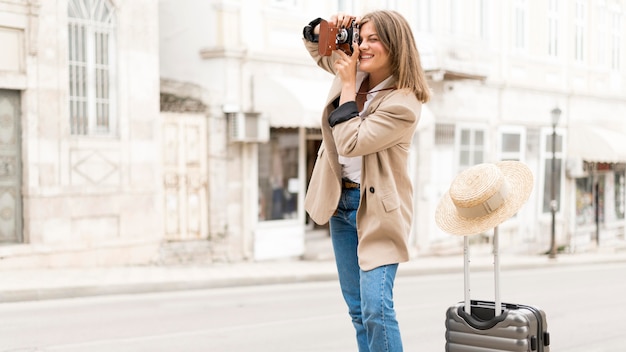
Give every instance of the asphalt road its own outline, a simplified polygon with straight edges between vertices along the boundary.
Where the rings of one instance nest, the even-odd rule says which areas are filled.
[[[78,352],[173,351],[232,352],[236,351],[277,352],[311,351],[320,352],[356,351],[353,330],[335,281],[191,291],[9,303],[0,304],[0,351],[22,352],[49,351]],[[503,301],[537,305],[546,311],[551,339],[551,351],[566,352],[624,352],[626,344],[626,309],[623,303],[626,293],[626,263],[564,267],[502,272],[501,291]],[[444,351],[445,315],[447,307],[463,298],[463,277],[459,274],[399,277],[396,282],[396,306],[405,344],[405,351]],[[486,271],[472,274],[472,298],[493,299],[493,276]]]

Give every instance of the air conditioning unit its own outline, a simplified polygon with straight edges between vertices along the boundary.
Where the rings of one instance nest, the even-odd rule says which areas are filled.
[[[254,112],[240,112],[236,113],[228,113],[228,119],[229,141],[234,142],[262,143],[269,141],[269,122],[266,116],[260,113]]]

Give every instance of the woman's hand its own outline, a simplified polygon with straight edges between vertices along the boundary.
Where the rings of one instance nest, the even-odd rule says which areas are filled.
[[[356,76],[359,53],[358,45],[353,45],[353,52],[351,57],[341,50],[335,50],[339,57],[335,62],[334,66],[337,76],[339,76],[342,82],[342,89],[340,101],[340,104],[350,101],[354,101],[356,97]]]
[[[350,56],[341,50],[334,50],[338,58],[334,63],[334,68],[337,75],[342,80],[342,88],[340,104],[350,101],[354,101],[356,96],[356,76],[359,54],[358,44],[352,43],[353,54]],[[340,28],[347,28],[351,27],[353,21],[358,21],[357,17],[342,13],[337,13],[339,14],[332,15],[329,20],[329,25],[333,25]]]
[[[356,20],[356,17],[354,16],[349,15],[345,13],[337,13],[339,14],[331,15],[331,16],[329,20],[328,19],[329,24],[332,24],[340,28],[346,28],[351,26],[353,20]]]
[[[340,57],[334,62],[334,67],[337,73],[341,80],[345,83],[350,81],[355,82],[356,78],[357,67],[358,63],[359,51],[358,45],[353,45],[353,52],[351,56],[347,55],[343,50],[338,49],[334,52]]]

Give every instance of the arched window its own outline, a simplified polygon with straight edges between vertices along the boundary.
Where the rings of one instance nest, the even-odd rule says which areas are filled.
[[[115,102],[114,88],[115,18],[113,8],[108,0],[68,0],[68,14],[69,104],[71,135],[109,135],[114,132]]]

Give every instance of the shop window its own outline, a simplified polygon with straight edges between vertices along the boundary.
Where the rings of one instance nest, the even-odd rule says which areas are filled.
[[[595,221],[593,191],[593,187],[591,177],[586,177],[584,178],[577,178],[575,182],[576,184],[576,224],[579,226],[592,225]]]
[[[259,168],[258,172],[259,182],[259,212],[258,217],[259,221],[279,220],[296,218],[298,193],[300,188],[300,181],[298,177],[299,137],[298,128],[271,128],[270,133],[270,140],[266,143],[259,144],[258,151]]]
[[[605,195],[606,187],[606,175],[597,175],[597,181],[595,193],[597,206],[596,209],[597,215],[597,219],[598,223],[605,224],[605,210],[606,200],[605,202],[606,194]]]
[[[625,217],[626,204],[625,199],[625,178],[624,171],[616,171],[614,174],[615,199],[615,214],[617,219],[624,219]]]

